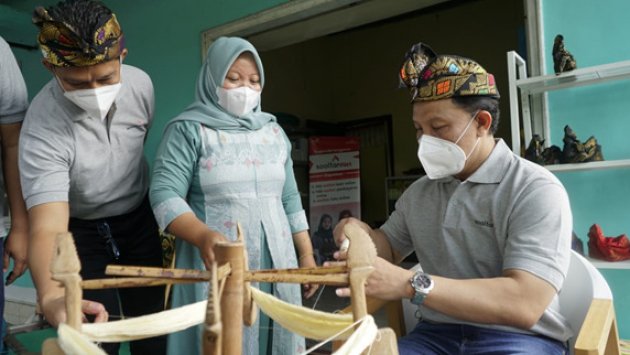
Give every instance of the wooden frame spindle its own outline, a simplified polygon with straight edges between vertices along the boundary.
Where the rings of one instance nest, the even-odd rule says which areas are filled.
[[[206,320],[203,334],[202,345],[203,355],[222,355],[222,350],[223,334],[221,317],[222,315],[219,301],[221,294],[219,287],[217,272],[217,264],[215,261],[211,270],[212,276],[209,284],[208,300],[206,314]]]
[[[221,320],[223,333],[222,334],[222,350],[224,355],[241,355],[242,351],[243,323],[243,292],[244,254],[245,252],[243,243],[228,243],[222,242],[216,244],[214,248],[215,258],[218,264],[230,263],[231,267],[231,273],[226,279],[221,296],[220,305],[222,318]]]

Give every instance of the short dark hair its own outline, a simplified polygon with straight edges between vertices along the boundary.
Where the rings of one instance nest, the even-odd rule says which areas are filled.
[[[480,110],[488,111],[492,117],[492,121],[490,129],[493,135],[495,134],[498,128],[500,112],[499,105],[499,100],[496,98],[484,96],[455,96],[457,97],[452,97],[453,103],[462,108],[471,114],[471,115]]]
[[[92,45],[95,32],[106,22],[113,16],[113,12],[100,1],[94,0],[67,0],[58,3],[56,6],[52,6],[46,9],[50,15],[54,20],[64,22],[71,26],[82,39]]]

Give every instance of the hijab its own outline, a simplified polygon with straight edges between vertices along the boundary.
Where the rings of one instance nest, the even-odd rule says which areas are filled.
[[[214,129],[232,131],[244,131],[260,129],[266,124],[277,119],[269,113],[261,112],[261,103],[250,113],[242,117],[238,117],[230,113],[218,104],[217,88],[222,86],[229,69],[238,57],[245,52],[250,52],[253,56],[261,78],[261,87],[264,87],[264,72],[261,60],[254,46],[244,39],[236,37],[220,37],[209,46],[205,60],[203,64],[198,78],[195,97],[195,101],[180,114],[173,119],[170,123],[178,121],[195,121]]]

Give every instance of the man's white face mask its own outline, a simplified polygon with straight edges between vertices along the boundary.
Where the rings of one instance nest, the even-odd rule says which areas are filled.
[[[456,141],[454,142],[427,135],[421,136],[418,140],[419,144],[418,153],[418,157],[427,175],[431,179],[438,179],[459,174],[463,169],[467,159],[476,148],[480,140],[479,136],[468,156],[457,144],[468,129],[478,113],[478,110],[472,117],[467,125]]]
[[[58,76],[55,76],[61,88],[64,92],[64,96],[82,109],[91,117],[99,118],[100,120],[104,120],[119,92],[121,88],[122,78],[122,57],[119,57],[120,71],[120,76],[119,83],[92,89],[82,89],[70,91],[65,90]]]
[[[106,117],[121,88],[121,83],[103,86],[98,88],[90,89],[82,89],[64,92],[64,96],[81,108],[91,117],[98,118],[102,120]]]
[[[251,112],[259,105],[261,92],[253,89],[247,86],[242,86],[237,88],[227,89],[220,87],[217,88],[218,104],[228,112],[238,117],[245,116]]]

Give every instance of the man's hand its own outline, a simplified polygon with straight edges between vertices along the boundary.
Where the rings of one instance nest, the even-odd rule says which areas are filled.
[[[3,271],[6,275],[6,285],[10,285],[12,283],[18,278],[23,275],[27,268],[27,258],[28,236],[28,232],[11,229],[11,230],[5,239],[3,258]],[[11,257],[14,261],[13,270],[7,274],[7,271],[9,267]]]
[[[408,280],[412,277],[413,272],[397,266],[387,261],[380,257],[377,257],[374,264],[374,270],[369,276],[366,281],[365,289],[366,295],[372,297],[384,300],[399,300],[403,298],[409,298],[412,291]],[[339,288],[335,291],[338,297],[351,297],[350,288],[346,287],[344,288]]]
[[[65,300],[63,296],[60,296],[43,303],[42,307],[45,319],[53,326],[56,327],[61,323],[65,322],[67,317],[66,318]],[[82,300],[81,306],[81,310],[84,315],[83,320],[84,322],[88,321],[86,315],[91,315],[95,317],[94,320],[95,323],[104,322],[108,321],[108,313],[103,305],[97,302],[86,300]]]

